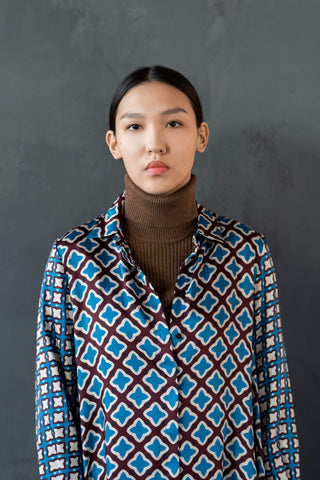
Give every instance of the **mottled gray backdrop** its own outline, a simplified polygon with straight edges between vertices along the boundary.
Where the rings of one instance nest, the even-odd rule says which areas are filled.
[[[236,218],[263,232],[269,242],[277,270],[284,332],[302,452],[302,471],[304,480],[314,480],[318,475],[320,383],[319,364],[319,168],[320,140],[319,88],[320,2],[316,0],[90,0],[0,0],[0,99],[1,317],[1,412],[0,477],[4,480],[34,480],[38,479],[34,434],[34,363],[36,312],[42,274],[52,242],[65,231],[105,211],[123,188],[123,167],[108,154],[104,141],[108,105],[115,86],[125,74],[142,65],[161,64],[178,69],[191,79],[200,93],[211,135],[206,153],[198,157],[194,171],[200,178],[196,198],[214,211]]]

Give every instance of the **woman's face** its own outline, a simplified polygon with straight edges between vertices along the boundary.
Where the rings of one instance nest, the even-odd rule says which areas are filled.
[[[132,181],[140,188],[149,194],[169,194],[179,189],[189,182],[194,161],[196,151],[201,152],[205,150],[208,138],[208,125],[204,122],[197,128],[195,114],[189,99],[184,93],[172,86],[161,82],[152,81],[138,85],[127,92],[119,104],[116,116],[116,134],[112,131],[107,131],[106,140],[113,157],[117,159],[122,158],[127,172]]]

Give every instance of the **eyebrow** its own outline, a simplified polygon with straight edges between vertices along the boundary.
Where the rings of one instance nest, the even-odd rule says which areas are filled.
[[[184,113],[188,114],[188,112],[184,109],[180,107],[174,107],[176,108],[169,109],[162,112],[161,113],[162,116],[171,114],[180,113]],[[140,113],[136,112],[127,112],[123,114],[120,119],[121,120],[125,118],[146,118],[146,116]]]

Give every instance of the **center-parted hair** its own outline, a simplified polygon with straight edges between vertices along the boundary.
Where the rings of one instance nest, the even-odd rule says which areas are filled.
[[[196,90],[189,80],[184,75],[173,69],[166,67],[157,65],[155,66],[139,68],[126,76],[117,87],[112,99],[109,111],[109,129],[115,131],[115,120],[118,107],[122,99],[127,92],[134,87],[145,82],[155,81],[165,83],[174,87],[181,91],[188,97],[195,113],[197,126],[199,128],[203,120],[203,115],[201,102],[198,94]]]

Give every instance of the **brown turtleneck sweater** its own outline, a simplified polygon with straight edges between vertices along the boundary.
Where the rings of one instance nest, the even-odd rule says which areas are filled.
[[[197,210],[195,198],[195,191],[197,179],[193,174],[189,183],[178,191],[167,195],[153,195],[145,192],[135,185],[126,173],[125,178],[125,202],[123,224],[123,230],[125,238],[130,248],[133,258],[145,274],[158,294],[162,304],[166,318],[169,321],[175,283],[180,267],[192,250],[192,239],[197,227]]]

